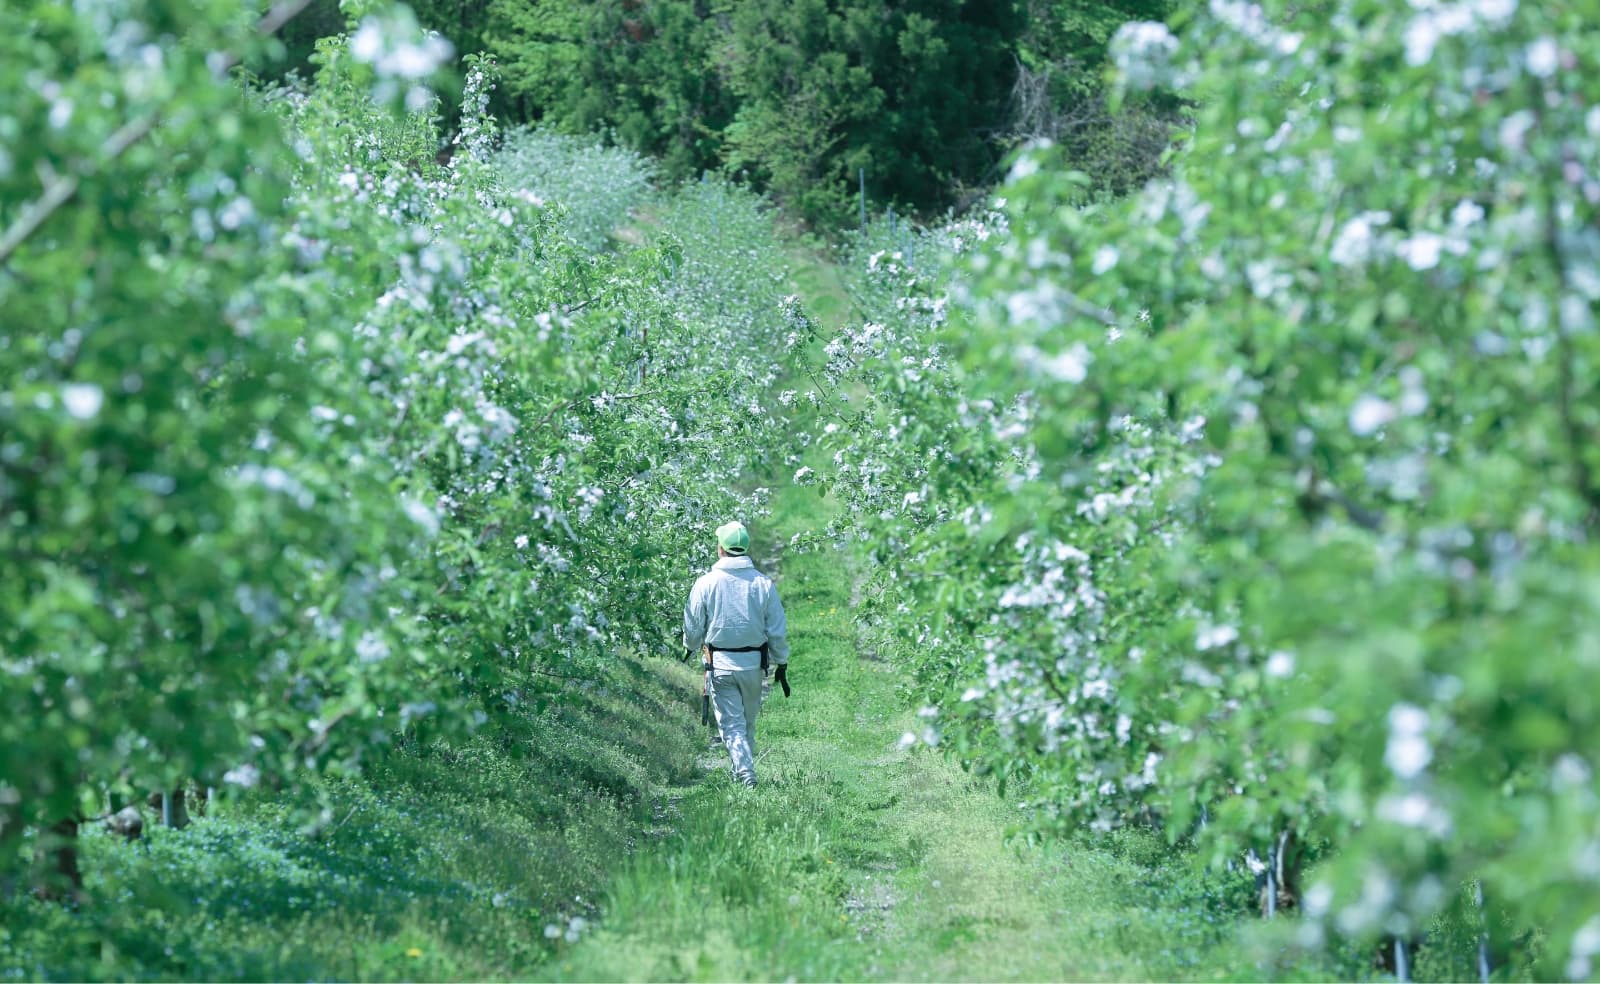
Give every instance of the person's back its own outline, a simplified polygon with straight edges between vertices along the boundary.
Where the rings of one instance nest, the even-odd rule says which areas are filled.
[[[755,723],[760,710],[765,672],[769,663],[777,669],[777,678],[787,687],[786,670],[789,654],[784,610],[773,582],[756,568],[748,555],[749,533],[741,523],[733,522],[717,529],[719,561],[693,585],[684,614],[684,643],[692,652],[704,649],[710,665],[712,695],[718,727],[729,753],[735,778],[748,785],[755,785],[754,756]]]

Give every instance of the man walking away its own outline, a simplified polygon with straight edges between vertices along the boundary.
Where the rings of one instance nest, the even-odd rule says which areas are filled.
[[[734,778],[748,786],[755,786],[754,749],[755,726],[762,700],[762,687],[768,662],[775,667],[775,678],[787,691],[786,668],[789,656],[784,609],[772,581],[756,569],[748,555],[749,535],[745,526],[735,520],[716,529],[719,560],[694,583],[685,609],[683,639],[689,651],[707,650],[712,670],[712,701],[720,734],[730,755]]]

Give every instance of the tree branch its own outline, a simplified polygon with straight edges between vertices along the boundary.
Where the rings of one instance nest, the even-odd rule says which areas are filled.
[[[25,207],[21,214],[0,239],[0,267],[4,267],[17,250],[40,229],[51,216],[75,198],[81,188],[82,176],[93,173],[93,167],[82,172],[58,176],[47,182],[40,197]],[[130,148],[152,132],[160,121],[164,107],[158,107],[123,125],[100,146],[100,159],[94,167],[103,167],[115,161]],[[312,0],[282,0],[257,22],[257,33],[263,37],[270,36],[308,6]],[[213,75],[219,79],[240,62],[240,55],[228,52],[214,68]]]
[[[1571,334],[1563,320],[1558,319],[1556,335],[1557,353],[1557,406],[1577,493],[1589,509],[1584,525],[1593,526],[1600,515],[1600,488],[1584,453],[1590,442],[1574,412],[1574,391],[1576,384],[1573,365],[1576,355]],[[1563,294],[1571,291],[1565,248],[1562,242],[1554,190],[1548,188],[1544,199],[1545,245],[1556,270],[1558,284]]]

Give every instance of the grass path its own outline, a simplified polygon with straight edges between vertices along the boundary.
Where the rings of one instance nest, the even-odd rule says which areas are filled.
[[[852,574],[832,552],[782,556],[775,564],[770,548],[757,561],[778,573],[792,629],[794,698],[769,698],[758,731],[760,787],[749,791],[728,781],[725,757],[707,759],[708,779],[680,792],[670,835],[641,849],[613,878],[599,929],[533,971],[543,978],[576,980],[883,979],[887,980],[1181,978],[1216,975],[1229,929],[1205,918],[1215,907],[1197,896],[1194,881],[1140,859],[1146,844],[1126,838],[1109,847],[1019,848],[1005,838],[1012,807],[936,753],[900,749],[898,738],[918,722],[897,697],[891,669],[859,657],[850,609]],[[822,521],[823,504],[809,490],[791,489],[781,497],[769,543]]]

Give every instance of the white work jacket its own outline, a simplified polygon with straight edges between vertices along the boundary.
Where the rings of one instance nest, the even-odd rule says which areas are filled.
[[[722,652],[719,647],[746,648],[768,644],[771,665],[786,665],[789,656],[785,613],[773,582],[758,570],[748,556],[732,556],[719,559],[712,569],[698,579],[691,590],[684,614],[683,641],[688,650],[697,654],[706,643],[713,648],[713,669],[743,670],[759,668],[760,652]]]

